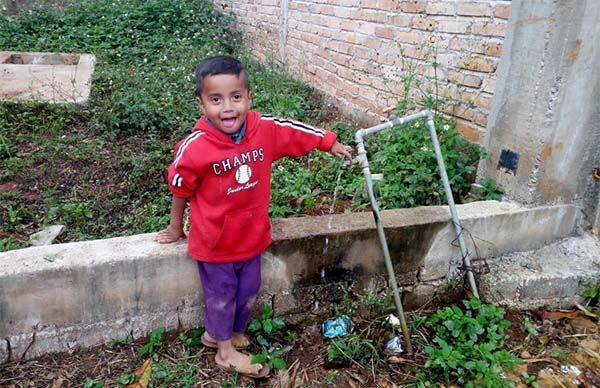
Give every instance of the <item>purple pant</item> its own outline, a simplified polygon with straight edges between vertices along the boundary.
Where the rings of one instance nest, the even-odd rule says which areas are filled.
[[[221,341],[231,339],[234,332],[244,332],[259,291],[261,282],[261,256],[260,254],[248,260],[234,263],[214,263],[198,262],[199,273],[204,294],[205,312],[205,318],[204,323],[206,331],[216,340]]]

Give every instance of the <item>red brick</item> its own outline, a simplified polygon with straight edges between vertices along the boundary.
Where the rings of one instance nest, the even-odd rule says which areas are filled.
[[[453,71],[448,71],[448,80],[457,84],[474,88],[479,88],[483,82],[481,78],[477,76],[465,74],[461,72]]]
[[[510,5],[508,4],[498,4],[494,6],[494,16],[498,18],[504,19],[508,19],[509,17],[510,9]]]
[[[361,0],[360,5],[364,8],[371,8],[380,10],[393,11],[398,8],[398,0]]]
[[[454,111],[453,116],[461,118],[469,121],[473,120],[474,116],[475,116],[475,112],[473,109],[462,106],[458,106]]]
[[[381,38],[392,39],[394,38],[394,33],[391,28],[387,27],[376,27],[375,30],[375,35]]]
[[[456,126],[459,134],[464,138],[470,141],[477,143],[481,143],[482,138],[482,134],[480,130],[473,124],[463,120],[456,120]]]
[[[414,1],[401,1],[398,6],[402,12],[411,13],[422,13],[425,11],[426,7],[426,2],[422,1],[416,1],[412,0]]]
[[[482,23],[477,23],[473,24],[472,29],[472,33],[476,35],[489,36],[504,37],[506,33],[506,24],[498,24],[487,22]]]
[[[468,32],[470,24],[469,22],[452,20],[439,20],[436,31],[440,32],[451,33],[463,34]]]
[[[456,51],[466,51],[464,52],[483,54],[485,53],[485,49],[484,42],[480,39],[468,39],[461,37],[455,37],[450,40],[449,48]]]
[[[390,16],[388,16],[388,23],[391,25],[398,27],[410,27],[411,23],[411,17],[405,14],[404,14],[397,13]]]
[[[487,113],[479,112],[475,117],[475,123],[484,128],[488,127],[487,126],[488,119],[488,115]]]
[[[491,9],[489,4],[483,3],[467,2],[463,2],[458,4],[456,14],[463,16],[491,16]]]
[[[489,56],[500,57],[502,48],[501,44],[495,43],[489,43],[488,45],[487,43],[485,54]]]
[[[424,11],[428,14],[433,15],[455,15],[456,11],[456,7],[454,3],[442,2],[428,2]]]
[[[412,27],[415,29],[427,31],[434,31],[436,28],[436,24],[437,24],[435,19],[431,17],[421,16],[415,16],[412,20]]]
[[[354,31],[355,27],[355,23],[353,21],[345,20],[340,24],[340,28],[345,31]]]
[[[463,101],[470,103],[479,108],[491,109],[492,100],[491,96],[486,96],[479,93],[477,94],[469,92],[463,93]]]
[[[404,56],[417,59],[422,60],[425,58],[425,54],[423,49],[419,47],[409,47],[404,49],[403,54]]]
[[[486,92],[487,93],[494,93],[496,85],[496,79],[492,78],[488,78],[483,81],[482,87],[482,91]]]
[[[496,70],[496,64],[489,60],[482,58],[474,56],[470,56],[468,57],[463,57],[460,61],[458,65],[459,68],[475,71],[477,72],[492,73]]]
[[[422,38],[423,40],[421,33],[413,31],[401,31],[397,33],[395,38],[398,42],[412,44],[418,44],[422,43]]]

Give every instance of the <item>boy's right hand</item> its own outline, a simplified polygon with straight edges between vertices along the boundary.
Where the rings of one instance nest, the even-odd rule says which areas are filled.
[[[186,235],[182,228],[177,228],[170,226],[165,229],[161,231],[155,236],[154,240],[161,244],[171,243],[176,241],[182,238],[186,238]]]

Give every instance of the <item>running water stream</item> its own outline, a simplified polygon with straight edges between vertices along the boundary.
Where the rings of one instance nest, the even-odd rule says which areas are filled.
[[[351,162],[346,160],[340,167],[337,174],[335,186],[333,193],[332,203],[329,212],[329,217],[327,225],[329,231],[331,230],[334,212],[341,180],[342,175]],[[325,239],[325,244],[322,253],[323,257],[327,253],[329,244],[329,240],[327,236]],[[320,272],[321,278],[325,278],[325,269],[326,268],[322,267]]]
[[[351,164],[348,162],[344,162],[340,167],[337,174],[335,187],[334,189],[331,207],[330,206],[329,213],[329,217],[327,225],[329,231],[331,230],[334,212],[335,212],[335,206],[336,202],[342,175],[344,171]],[[330,238],[326,237],[324,247],[322,251],[322,255],[323,257],[327,254],[329,245],[329,239]],[[322,266],[320,270],[320,276],[323,280],[326,275],[324,266]],[[315,300],[313,306],[313,310],[319,310],[319,301]]]

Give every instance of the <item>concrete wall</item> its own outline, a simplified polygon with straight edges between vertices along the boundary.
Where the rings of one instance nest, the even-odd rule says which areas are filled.
[[[203,313],[196,265],[185,257],[186,243],[159,245],[153,241],[153,233],[137,236],[36,247],[0,253],[0,360],[35,357],[46,353],[92,346],[128,336],[141,337],[160,325],[169,329],[188,328],[198,324]],[[357,213],[330,217],[305,217],[275,221],[273,227],[274,243],[263,256],[262,265],[263,285],[259,304],[272,303],[275,313],[293,324],[322,318],[343,304],[344,289],[361,294],[366,288],[375,293],[385,290],[387,277],[371,213]],[[461,297],[460,280],[450,287],[448,280],[459,275],[460,253],[454,242],[455,236],[447,207],[426,207],[384,211],[382,217],[398,280],[402,288],[404,308],[411,309],[435,300],[441,302]],[[576,208],[568,205],[528,209],[513,204],[490,201],[458,206],[458,211],[463,225],[473,238],[467,240],[472,253],[476,242],[481,257],[492,257],[519,250],[533,249],[570,234],[575,224]]]
[[[280,60],[292,71],[334,99],[345,111],[366,122],[377,120],[383,108],[393,104],[403,95],[403,78],[414,73],[415,81],[410,92],[412,97],[420,100],[424,93],[434,94],[436,90],[435,77],[440,96],[447,96],[451,102],[445,106],[444,111],[457,118],[458,128],[464,137],[477,142],[483,141],[496,81],[496,69],[502,49],[511,1],[488,0],[472,1],[440,0],[315,0],[301,1],[279,0],[217,0],[224,8],[237,16],[239,25],[255,55],[261,58]],[[439,65],[436,71],[432,65],[435,60]]]
[[[598,210],[600,181],[592,179],[592,169],[600,164],[600,22],[600,2],[596,0],[566,1],[541,0],[533,1],[517,0],[512,3],[508,32],[498,72],[498,82],[488,128],[489,134],[486,144],[491,156],[480,164],[479,176],[495,178],[505,189],[508,197],[526,204],[555,203],[576,203],[581,206],[589,222],[599,223]]]

